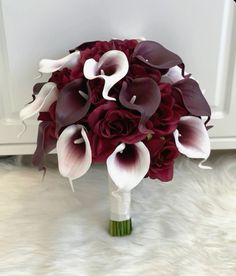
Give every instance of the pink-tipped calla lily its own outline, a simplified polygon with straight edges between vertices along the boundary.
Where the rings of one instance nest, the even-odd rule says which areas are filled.
[[[178,65],[180,65],[184,72],[184,65],[182,60],[179,56],[172,52],[167,49],[160,44],[156,42],[152,41],[141,41],[136,47],[134,50],[133,57],[144,63],[149,66],[160,70],[163,69],[168,69],[174,66]]]
[[[141,113],[141,119],[139,124],[139,128],[140,132],[145,133],[151,133],[145,126],[145,124],[150,117],[155,113],[160,103],[161,99],[160,89],[154,80],[150,78],[145,77],[143,78],[139,78],[132,80],[128,82],[124,81],[122,84],[122,88],[120,92],[119,99],[122,105],[130,109],[135,110]]]
[[[108,96],[109,90],[128,73],[129,65],[126,55],[121,51],[117,50],[111,50],[107,52],[98,60],[100,61],[96,62],[93,58],[87,60],[84,65],[84,75],[87,79],[91,80],[97,78],[101,78],[105,81],[103,90],[102,94],[105,100],[116,100],[115,98]]]
[[[57,60],[43,59],[39,62],[39,67],[38,71],[41,73],[51,73],[61,69],[66,68],[64,67],[70,68],[74,67],[78,62],[80,57],[80,52],[78,51],[76,51],[62,58]]]
[[[176,82],[173,86],[173,88],[179,93],[182,98],[184,106],[188,110],[191,115],[198,116],[206,116],[210,117],[211,115],[211,111],[210,107],[205,98],[200,88],[198,82],[191,78],[186,78]]]
[[[64,129],[58,139],[57,144],[58,165],[61,175],[70,179],[73,180],[80,177],[86,173],[91,166],[92,158],[92,154],[90,144],[85,130],[82,125],[71,125]]]
[[[41,88],[37,95],[34,95],[35,99],[30,103],[25,106],[20,112],[20,117],[22,121],[23,121],[39,113],[40,112],[47,112],[52,104],[53,103],[57,100],[58,94],[58,90],[56,84],[52,82],[47,82],[49,83],[44,84]]]
[[[149,170],[150,162],[150,155],[148,150],[142,141],[134,144],[123,144],[125,143],[120,144],[108,158],[106,164],[107,162],[107,169],[110,176],[113,181],[117,187],[119,191],[128,192],[138,185],[143,178]]]
[[[174,133],[175,142],[179,152],[185,155],[190,158],[195,158],[204,159],[204,161],[209,157],[210,153],[210,142],[207,130],[205,125],[202,119],[197,117],[191,116],[183,116],[180,120],[177,128]],[[200,165],[201,167],[201,162]]]
[[[90,106],[90,102],[88,99],[88,95],[84,92],[83,91],[83,80],[81,79],[77,79],[64,86],[63,88],[60,92],[58,98],[56,108],[56,116],[57,130],[59,130],[63,127],[66,126],[76,123],[86,115],[88,111]]]

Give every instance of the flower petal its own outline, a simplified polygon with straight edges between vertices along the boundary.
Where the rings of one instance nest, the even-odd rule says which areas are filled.
[[[26,105],[20,112],[20,117],[23,121],[33,116],[39,112],[44,112],[48,111],[51,104],[57,100],[58,95],[58,91],[55,83],[51,82],[49,82],[44,85],[35,97],[34,101]]]
[[[111,97],[108,96],[108,93],[111,88],[128,73],[129,65],[126,55],[121,51],[117,50],[112,50],[107,52],[102,56],[98,62],[97,62],[93,59],[89,59],[85,62],[84,67],[84,76],[89,80],[97,78],[101,78],[105,80],[103,91],[102,93],[104,98],[107,100],[116,100],[115,98]]]
[[[68,84],[60,91],[57,102],[56,111],[56,116],[57,130],[60,130],[62,127],[70,125],[76,123],[86,115],[88,111],[90,106],[90,102],[88,99],[88,95],[82,91],[82,87],[83,81],[82,79],[78,79],[73,81]]]
[[[40,62],[38,71],[41,73],[51,73],[64,68],[66,67],[68,68],[72,68],[78,62],[80,57],[80,52],[78,51],[76,51],[62,58],[57,60],[43,59]]]
[[[111,155],[107,158],[107,166],[108,172],[111,178],[120,191],[128,192],[129,191],[139,184],[149,170],[150,162],[150,155],[148,150],[142,141],[134,144],[120,144]]]
[[[160,82],[165,82],[173,84],[177,82],[186,78],[190,77],[191,75],[186,72],[184,72],[184,76],[185,76],[184,78],[182,73],[183,69],[178,66],[173,66],[175,67],[170,68],[166,74],[164,75],[162,75]],[[192,76],[191,78],[193,79]]]
[[[202,93],[200,88],[197,82],[193,79],[189,78],[184,78],[186,79],[181,80],[173,85],[173,86],[180,94],[182,98],[184,105],[189,112],[193,115],[198,116],[206,116],[210,117],[211,115],[211,111],[210,107]]]
[[[59,137],[57,144],[58,164],[60,172],[62,176],[67,177],[72,180],[82,176],[87,172],[90,167],[92,160],[92,155],[89,141],[86,133],[82,125],[72,125],[64,129],[64,130]]]
[[[45,169],[44,165],[44,161],[45,155],[55,148],[56,146],[55,130],[54,125],[52,121],[44,121],[39,124],[38,131],[37,143],[37,147],[33,155],[32,162],[34,166],[38,167],[39,171]]]
[[[210,142],[207,130],[204,124],[203,120],[197,117],[189,116],[185,116],[180,119],[177,129],[174,133],[175,142],[177,147],[180,152],[190,158],[201,158],[206,160],[210,154]]]
[[[142,62],[150,66],[151,67],[159,69],[168,69],[172,67],[178,65],[182,65],[180,66],[184,68],[182,59],[179,56],[172,52],[167,49],[160,44],[156,42],[152,41],[141,41],[136,47],[134,51],[133,56]]]
[[[155,113],[160,103],[161,99],[160,89],[154,80],[150,78],[144,78],[139,78],[132,80],[128,83],[125,80],[122,84],[122,87],[120,92],[119,99],[122,105],[130,109],[139,111],[141,114],[141,118],[140,122],[139,127],[140,132],[145,133],[151,133],[145,126],[145,124],[150,117]]]

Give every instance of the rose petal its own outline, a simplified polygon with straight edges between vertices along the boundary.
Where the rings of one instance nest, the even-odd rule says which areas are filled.
[[[173,86],[180,94],[182,98],[185,107],[192,115],[199,116],[206,116],[210,117],[211,115],[211,111],[210,107],[202,93],[200,88],[198,84],[195,80],[188,78],[186,78],[174,84]]]
[[[82,85],[83,81],[82,79],[78,79],[73,81],[68,84],[60,91],[57,102],[56,111],[56,116],[57,130],[60,130],[62,127],[76,123],[86,115],[89,109],[90,105],[90,101],[87,99],[88,95],[82,91]]]
[[[80,56],[80,52],[78,51],[76,51],[62,58],[57,60],[43,59],[40,62],[38,71],[41,73],[51,73],[64,68],[67,67],[67,68],[71,68],[77,64],[79,60]]]
[[[98,62],[97,62],[93,59],[89,59],[85,62],[84,67],[84,76],[89,80],[97,78],[101,78],[105,80],[103,91],[102,93],[104,98],[107,100],[116,100],[115,98],[111,97],[108,96],[108,93],[111,88],[128,73],[129,65],[126,55],[121,51],[116,50],[112,50],[107,52],[102,56]]]
[[[128,83],[125,80],[122,84],[122,87],[120,92],[119,99],[122,105],[130,109],[135,110],[141,113],[141,118],[140,122],[139,127],[140,132],[145,133],[151,133],[145,126],[145,124],[150,117],[155,113],[160,103],[161,99],[160,89],[154,80],[150,78],[144,78],[139,78],[132,80]]]
[[[179,56],[172,52],[167,49],[160,44],[156,42],[152,41],[141,41],[136,47],[134,51],[133,56],[142,62],[154,68],[161,69],[168,69],[177,65],[181,65],[183,68],[183,62],[181,58]]]
[[[33,116],[39,112],[45,112],[49,110],[49,108],[52,104],[52,103],[56,101],[58,96],[58,91],[55,83],[49,82],[44,85],[35,97],[34,101],[26,105],[20,112],[20,117],[23,121]]]
[[[112,154],[108,157],[107,162],[107,166],[108,172],[111,178],[120,191],[128,192],[129,191],[139,184],[149,170],[150,162],[150,155],[148,150],[142,142],[139,142],[134,144],[128,145],[123,143],[118,146]]]
[[[175,142],[177,147],[180,152],[190,158],[201,158],[205,160],[209,157],[210,153],[210,142],[207,130],[203,122],[200,118],[191,116],[185,116],[180,119],[177,129],[174,133]]]
[[[89,141],[86,133],[82,125],[72,125],[64,129],[64,130],[59,137],[57,144],[58,164],[60,172],[62,176],[67,177],[71,180],[75,179],[82,176],[87,172],[90,167],[92,160],[92,155]]]

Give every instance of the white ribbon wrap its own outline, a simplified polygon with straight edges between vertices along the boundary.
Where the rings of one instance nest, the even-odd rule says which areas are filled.
[[[131,192],[123,192],[119,191],[119,190],[110,177],[111,176],[108,176],[108,180],[110,197],[110,219],[113,221],[122,221],[129,220],[130,218],[130,212],[131,196]]]

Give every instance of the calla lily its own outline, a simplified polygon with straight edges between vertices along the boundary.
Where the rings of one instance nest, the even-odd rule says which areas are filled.
[[[185,155],[190,158],[195,158],[204,159],[204,161],[209,157],[210,153],[210,142],[207,130],[204,123],[202,119],[192,116],[183,116],[180,120],[177,128],[174,133],[175,142],[179,152]]]
[[[67,177],[71,180],[78,178],[85,174],[91,166],[92,158],[92,154],[90,144],[85,130],[82,125],[71,125],[64,129],[59,137],[57,142],[57,146],[58,164],[59,170],[62,176]]]
[[[108,172],[112,180],[118,188],[119,191],[124,192],[128,192],[138,185],[143,178],[149,170],[150,162],[150,155],[148,150],[142,141],[134,144],[123,144],[125,143],[120,144],[108,158],[107,161],[107,166]]]
[[[82,90],[83,79],[78,79],[73,81],[68,84],[60,91],[57,102],[56,111],[56,116],[57,130],[60,130],[62,127],[73,124],[80,120],[81,119],[86,115],[88,111],[90,106],[90,102],[88,99],[88,95],[84,92]]]
[[[179,56],[172,52],[167,49],[160,44],[156,42],[152,41],[141,41],[136,47],[134,50],[133,57],[146,64],[151,67],[158,69],[168,69],[177,65],[181,66],[184,71],[184,65],[182,60]]]
[[[170,68],[166,74],[162,75],[160,82],[166,82],[172,84],[173,84],[179,81],[185,79],[183,78],[188,78],[192,75],[188,74],[185,70],[184,75],[186,77],[183,77],[182,70],[183,69],[178,66],[173,66],[175,67]],[[193,79],[192,76],[191,78]]]
[[[45,170],[44,163],[44,161],[45,155],[55,148],[56,146],[55,129],[54,125],[52,121],[44,121],[39,124],[38,131],[37,143],[37,147],[33,155],[32,162],[34,166],[38,167],[39,170]]]
[[[193,79],[189,78],[185,78],[185,79],[179,81],[173,85],[174,89],[181,95],[183,102],[186,108],[190,113],[191,115],[200,116],[206,116],[210,117],[211,115],[211,111],[210,107],[205,98],[200,88],[198,83]]]
[[[49,82],[44,85],[43,85],[41,89],[38,93],[38,94],[33,96],[35,97],[34,101],[26,105],[20,112],[20,117],[23,121],[33,116],[39,112],[45,112],[49,110],[49,108],[52,104],[52,103],[56,101],[58,96],[58,90],[56,84],[52,82]]]
[[[145,124],[150,117],[155,113],[160,103],[161,99],[160,89],[159,88],[155,81],[150,78],[139,78],[132,80],[128,83],[125,81],[123,82],[121,91],[120,92],[119,99],[122,105],[130,109],[136,110],[141,113],[141,118],[140,122],[139,127],[140,132],[145,133],[151,133],[145,126]]]
[[[111,88],[128,73],[129,65],[126,55],[121,51],[116,50],[112,50],[107,52],[102,56],[98,62],[97,62],[93,59],[92,58],[87,60],[84,65],[84,75],[87,79],[91,80],[97,78],[101,78],[105,81],[103,90],[102,94],[105,99],[108,100],[116,100],[115,98],[108,96],[108,93]]]
[[[39,62],[39,67],[38,71],[41,73],[51,73],[64,68],[67,67],[67,68],[71,68],[77,64],[79,60],[80,56],[80,52],[78,51],[76,51],[62,58],[57,60],[43,59]]]

